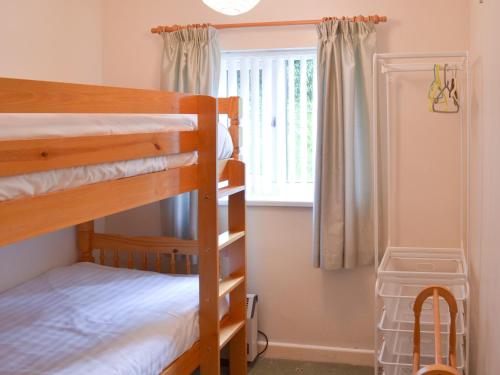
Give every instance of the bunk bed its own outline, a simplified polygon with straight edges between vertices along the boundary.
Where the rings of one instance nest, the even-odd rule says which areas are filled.
[[[58,282],[66,293],[80,294],[91,285],[92,299],[106,298],[106,294],[100,296],[100,277],[110,280],[132,277],[141,297],[148,293],[137,284],[144,279],[151,286],[168,281],[172,287],[162,285],[162,291],[184,285],[177,294],[184,296],[193,289],[193,281],[199,284],[198,301],[190,306],[198,311],[199,333],[192,345],[173,357],[162,368],[161,375],[190,374],[199,366],[203,375],[220,374],[220,350],[228,343],[231,375],[246,374],[246,339],[245,335],[246,299],[245,196],[244,165],[239,159],[239,97],[216,98],[158,91],[0,78],[0,114],[15,117],[19,115],[40,117],[47,116],[47,125],[56,124],[58,116],[81,114],[89,118],[110,115],[126,121],[139,122],[137,129],[123,132],[113,129],[102,132],[77,134],[70,129],[68,133],[42,134],[35,138],[32,131],[22,136],[9,136],[9,124],[0,129],[0,182],[16,184],[19,177],[43,177],[43,173],[62,172],[61,182],[46,189],[0,195],[0,246],[70,226],[77,225],[77,244],[81,263],[52,271],[44,276],[51,291]],[[163,237],[136,237],[95,232],[92,220],[198,189],[198,239],[192,240]],[[77,171],[81,168],[104,168],[138,160],[141,168],[125,175],[112,174],[105,177],[64,185],[69,172]],[[217,160],[217,132],[218,114],[227,114],[230,121],[229,132],[234,145],[232,158]],[[228,196],[228,231],[219,234],[217,222],[218,199]],[[157,272],[191,274],[193,269],[190,258],[197,254],[199,278],[160,275],[142,269],[153,269]],[[150,122],[175,121],[174,127],[153,127],[143,130],[141,116]],[[229,270],[223,275],[220,270],[219,257],[223,251],[227,254]],[[78,288],[78,274],[88,281],[94,272],[96,281]],[[167,162],[156,168],[142,168],[158,158]],[[41,304],[45,295],[43,288],[38,291]],[[161,309],[153,305],[153,313],[161,316]],[[86,354],[87,365],[92,362],[91,351]],[[108,317],[110,322],[120,313],[115,311]],[[26,292],[30,288],[29,282],[19,290]],[[3,358],[11,363],[15,367],[15,358]],[[121,353],[117,360],[125,360],[126,354]],[[33,355],[39,359],[45,354],[37,352]],[[39,313],[35,319],[43,319],[44,313]],[[85,169],[83,175],[96,169]],[[148,329],[154,333],[158,326]]]

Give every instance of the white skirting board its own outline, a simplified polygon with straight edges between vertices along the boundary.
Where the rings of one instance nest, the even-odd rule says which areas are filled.
[[[308,345],[270,341],[267,351],[262,356],[269,358],[274,358],[294,360],[331,363],[338,363],[365,366],[373,366],[374,360],[374,351],[370,349],[364,349],[337,347],[322,346],[316,345]],[[265,347],[265,341],[259,341],[259,351]]]

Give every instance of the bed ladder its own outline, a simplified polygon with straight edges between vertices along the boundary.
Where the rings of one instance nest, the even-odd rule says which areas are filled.
[[[217,312],[217,337],[211,336],[205,343],[201,341],[201,375],[220,375],[220,352],[227,344],[229,351],[229,363],[230,375],[247,375],[246,313],[246,274],[245,201],[245,166],[243,162],[233,159],[228,160],[219,162],[219,181],[227,181],[227,186],[217,188],[217,199],[228,197],[227,210],[228,218],[226,231],[218,235],[218,242],[216,258],[218,283],[216,291],[212,289],[210,284],[201,285],[200,291],[203,303],[204,296],[210,296],[217,292],[217,302],[222,298],[229,296],[229,312],[219,323],[218,314],[220,305],[207,303],[206,311],[211,318],[209,322],[214,322],[214,313]],[[226,261],[227,269],[222,279],[220,271],[220,260],[223,256]],[[210,262],[210,256],[206,256],[205,261],[210,264],[204,266],[214,271],[213,258]],[[203,255],[201,254],[199,267],[203,267]],[[216,341],[219,347],[212,351]],[[206,324],[207,329],[214,326]],[[200,323],[202,312],[200,308]],[[206,275],[206,271],[199,274]],[[204,352],[204,347],[209,353]]]

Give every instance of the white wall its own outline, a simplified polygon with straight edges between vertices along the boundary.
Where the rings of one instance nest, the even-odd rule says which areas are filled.
[[[0,0],[0,76],[7,77],[89,83],[99,83],[101,79],[102,46],[101,39],[102,31],[101,0],[15,0]],[[0,291],[20,283],[56,266],[73,263],[76,259],[74,228],[71,228],[5,247],[0,249]]]
[[[471,273],[472,295],[472,357],[473,363],[472,374],[500,374],[500,359],[498,355],[498,344],[500,340],[500,326],[497,321],[500,314],[500,295],[498,289],[500,282],[500,233],[499,229],[500,215],[500,171],[498,167],[500,159],[500,105],[500,53],[498,46],[500,5],[499,1],[485,0],[483,5],[476,0],[470,0],[471,27],[470,46],[472,55],[473,97],[473,121],[472,125],[473,165],[473,207],[472,268]]]
[[[352,271],[326,272],[311,267],[311,229],[312,213],[310,208],[272,207],[248,207],[248,252],[249,290],[260,295],[260,325],[273,342],[270,351],[276,355],[328,360],[372,362],[368,351],[373,348],[373,273],[371,267]],[[103,81],[111,85],[150,88],[159,88],[159,68],[162,46],[161,37],[150,34],[150,28],[157,25],[208,22],[213,23],[320,18],[329,15],[379,14],[388,16],[391,22],[378,25],[378,51],[410,51],[465,50],[468,45],[468,0],[431,0],[411,1],[389,0],[313,0],[307,1],[263,0],[255,9],[244,15],[230,18],[210,10],[199,0],[104,0]],[[316,36],[314,27],[301,27],[228,30],[219,32],[223,50],[305,47],[316,46]],[[118,222],[125,223],[135,215],[125,214],[108,221],[108,228],[114,227]],[[156,207],[141,210],[140,216],[157,213]],[[352,354],[341,352],[337,348],[349,348]],[[160,230],[155,226],[151,226],[150,233]],[[138,228],[128,224],[133,231]],[[360,347],[359,353],[352,349]]]

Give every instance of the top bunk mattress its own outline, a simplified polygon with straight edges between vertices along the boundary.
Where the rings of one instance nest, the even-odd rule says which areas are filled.
[[[197,115],[167,114],[34,114],[19,114],[0,114],[0,140],[28,139],[39,138],[124,134],[152,132],[193,130],[197,128]],[[10,200],[64,190],[94,183],[112,180],[171,169],[194,164],[197,160],[197,153],[184,153],[155,157],[60,169],[14,176],[0,177],[0,201]],[[218,124],[217,135],[218,156],[220,160],[230,158],[233,151],[232,139],[226,126]]]
[[[91,263],[78,263],[72,266],[56,268],[26,283],[0,294],[0,375],[37,374],[75,374],[157,375],[196,342],[199,336],[198,315],[199,311],[198,276],[176,276],[144,271],[112,268]],[[221,316],[228,311],[227,300],[223,299],[220,306]]]

